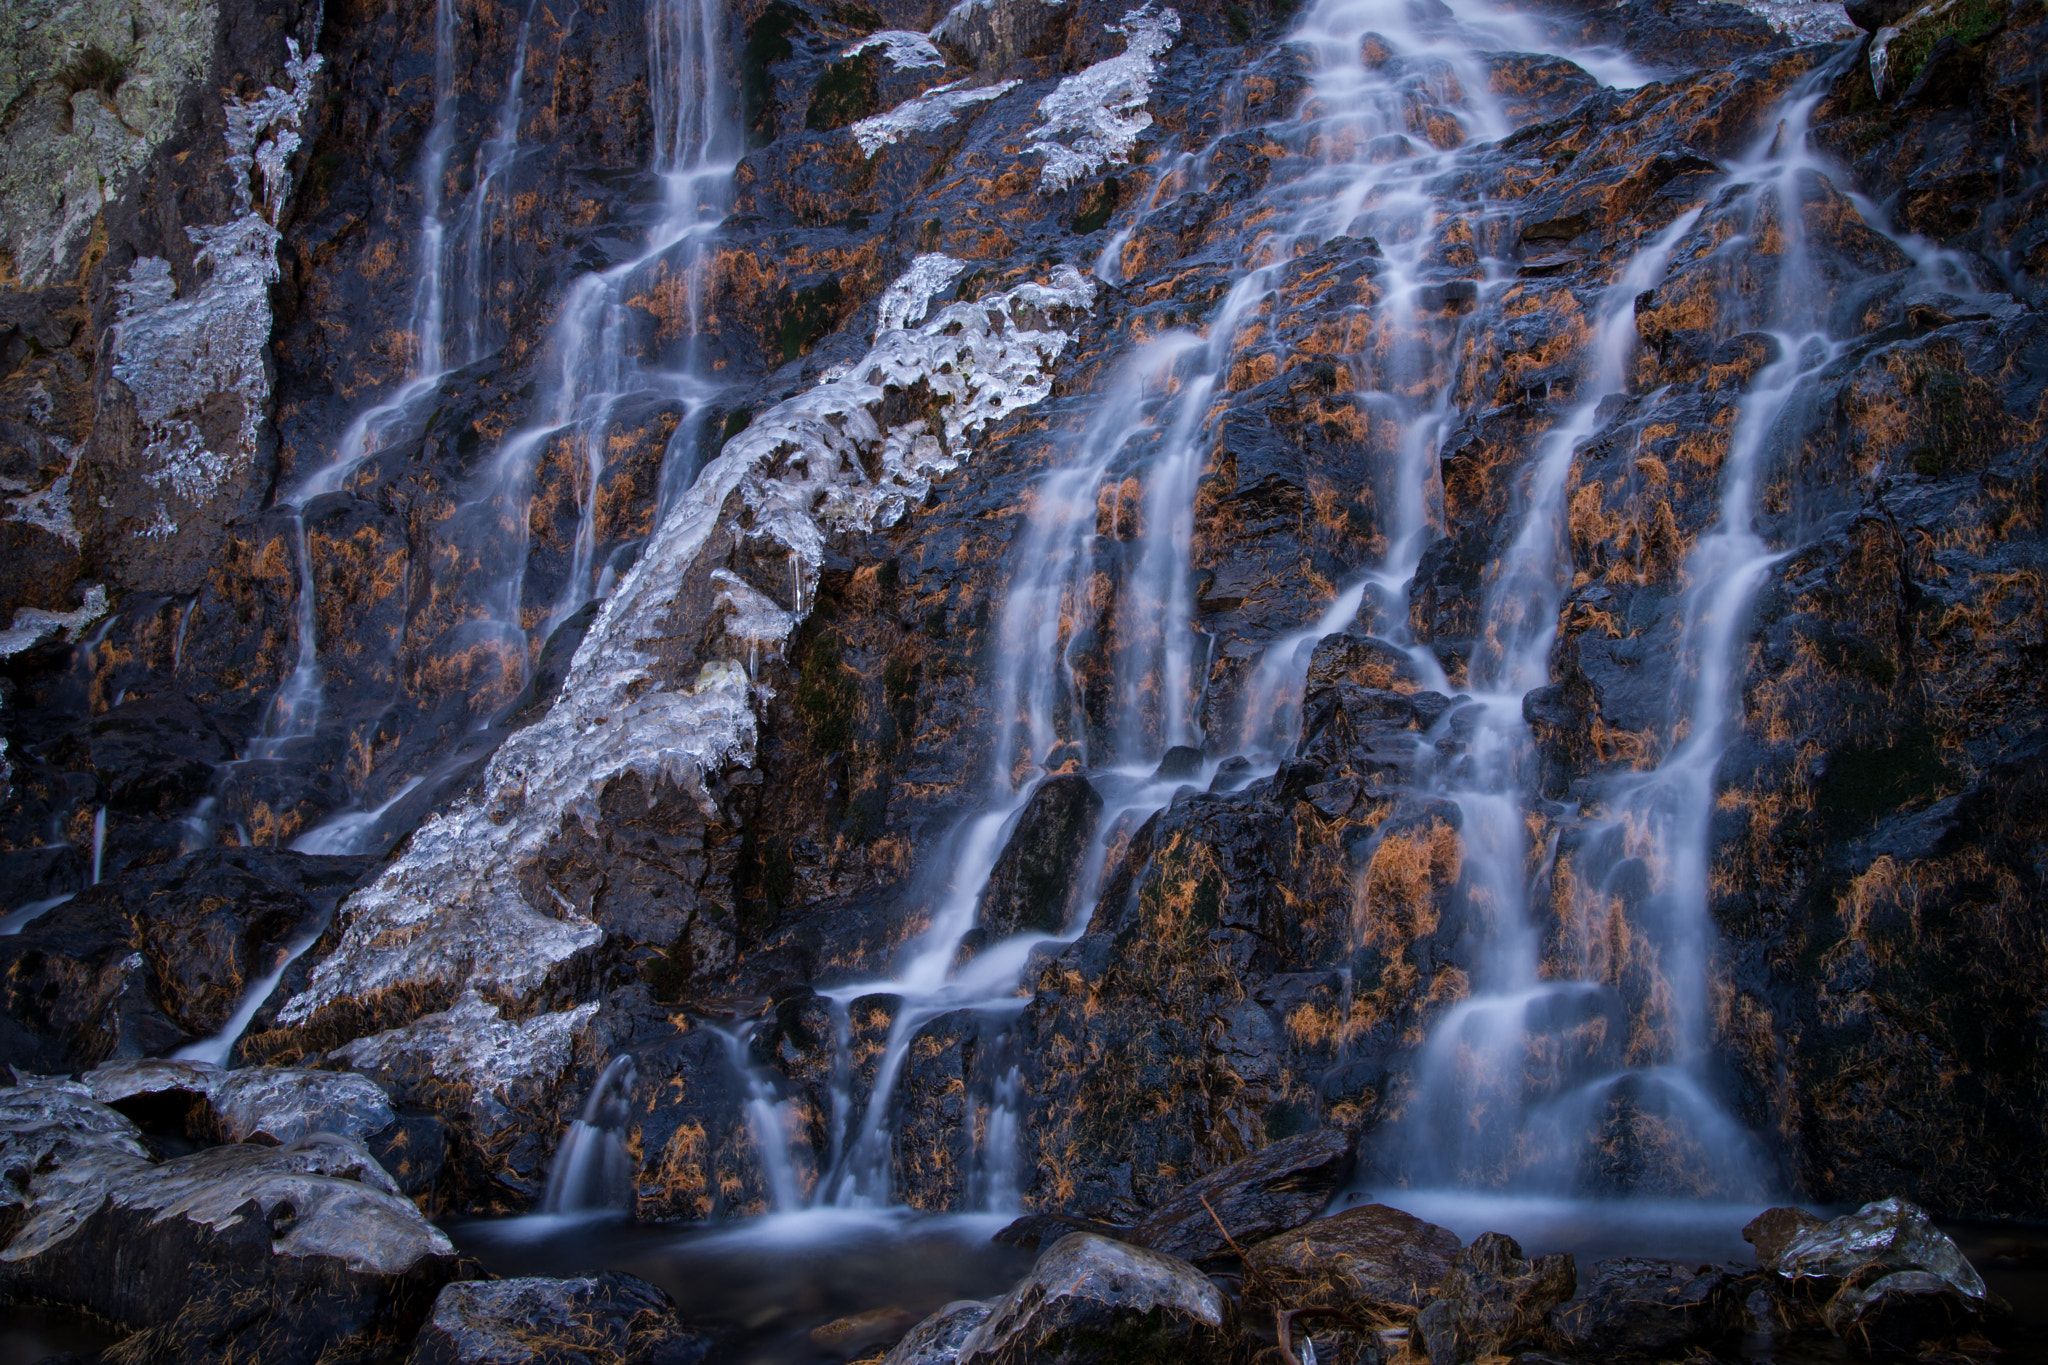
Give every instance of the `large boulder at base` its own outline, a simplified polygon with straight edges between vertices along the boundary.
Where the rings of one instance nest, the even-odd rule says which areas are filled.
[[[1238,1360],[1242,1350],[1233,1305],[1217,1286],[1184,1260],[1086,1233],[1075,1233],[1054,1244],[960,1345],[959,1365],[1093,1365],[1112,1360],[1124,1365],[1197,1365]]]
[[[1800,1210],[1770,1210],[1749,1225],[1744,1234],[1757,1248],[1760,1264],[1788,1287],[1821,1302],[1821,1319],[1838,1335],[1860,1344],[1916,1350],[1972,1330],[1985,1305],[1986,1289],[1980,1275],[1956,1246],[1915,1203],[1895,1197],[1867,1204],[1854,1213],[1824,1222]]]
[[[974,1300],[959,1300],[945,1305],[915,1326],[889,1350],[881,1365],[954,1365],[966,1340],[991,1314],[991,1304]]]
[[[1597,1262],[1587,1292],[1555,1312],[1553,1322],[1563,1349],[1603,1360],[1639,1358],[1662,1360],[1684,1356],[1688,1347],[1706,1348],[1744,1330],[1743,1296],[1737,1277],[1725,1270],[1656,1259],[1622,1257]]]
[[[1547,1344],[1551,1334],[1546,1315],[1576,1292],[1576,1269],[1572,1255],[1559,1254],[1527,1259],[1516,1241],[1502,1233],[1484,1233],[1459,1254],[1437,1290],[1436,1298],[1416,1319],[1409,1344],[1434,1365],[1466,1365],[1483,1357],[1509,1353],[1518,1346]]]
[[[1350,1308],[1367,1304],[1412,1311],[1427,1302],[1449,1271],[1462,1244],[1455,1233],[1388,1206],[1373,1203],[1313,1221],[1247,1248],[1247,1297],[1281,1307]]]
[[[525,1278],[448,1284],[439,1294],[428,1322],[415,1341],[408,1365],[638,1365],[697,1365],[709,1350],[712,1340],[686,1326],[669,1297],[651,1284],[620,1272],[607,1272],[593,1277],[571,1279]]]
[[[1355,1146],[1350,1135],[1337,1130],[1324,1130],[1285,1139],[1194,1182],[1130,1231],[1130,1241],[1195,1263],[1227,1255],[1230,1249],[1217,1221],[1242,1248],[1308,1222],[1323,1210],[1352,1173]]]
[[[262,1360],[268,1365],[309,1364],[344,1348],[367,1350],[401,1340],[414,1330],[457,1265],[452,1246],[395,1187],[359,1142],[329,1133],[286,1147],[245,1144],[212,1148],[160,1163],[151,1161],[134,1123],[75,1083],[39,1081],[0,1092],[0,1299],[28,1299],[83,1310],[138,1334],[122,1345],[124,1362]]]

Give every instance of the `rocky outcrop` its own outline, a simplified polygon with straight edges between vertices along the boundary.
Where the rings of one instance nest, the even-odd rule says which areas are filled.
[[[1076,773],[1050,777],[1037,787],[1018,815],[1016,825],[995,864],[978,905],[978,927],[990,942],[1025,931],[1056,935],[1065,932],[1080,893],[1083,866],[1103,803],[1086,778]]]
[[[137,1333],[123,1348],[132,1360],[199,1361],[249,1358],[311,1362],[342,1342],[364,1348],[407,1338],[456,1267],[452,1246],[396,1188],[358,1141],[323,1133],[289,1146],[229,1145],[155,1163],[134,1124],[75,1083],[41,1082],[0,1091],[6,1178],[0,1196],[12,1210],[0,1256],[0,1294],[82,1309]]]

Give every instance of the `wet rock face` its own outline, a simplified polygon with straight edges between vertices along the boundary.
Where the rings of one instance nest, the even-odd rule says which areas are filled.
[[[988,1316],[960,1343],[959,1365],[1010,1365],[1026,1361],[1049,1361],[1069,1365],[1112,1358],[1147,1362],[1233,1360],[1240,1352],[1233,1305],[1212,1282],[1181,1260],[1086,1233],[1073,1233],[1050,1246],[1023,1280],[990,1308]]]
[[[520,1210],[542,1189],[554,1139],[610,1056],[633,1055],[637,1212],[690,1220],[762,1211],[771,1197],[720,1021],[789,1109],[801,1194],[826,1176],[841,1023],[855,1109],[864,1108],[897,1008],[874,996],[838,1016],[817,989],[883,975],[929,912],[956,822],[1015,755],[986,753],[1002,616],[1020,527],[1138,343],[1206,325],[1262,239],[1258,194],[1317,165],[1270,133],[1298,110],[1307,60],[1271,5],[1182,4],[1147,30],[1116,4],[746,5],[718,14],[740,166],[700,289],[677,252],[641,266],[614,319],[635,361],[716,376],[715,399],[619,398],[589,440],[545,432],[517,497],[479,494],[552,381],[553,325],[580,282],[640,255],[663,198],[650,5],[586,5],[572,24],[490,0],[438,34],[439,8],[228,0],[106,48],[125,67],[63,92],[75,140],[115,115],[149,145],[54,274],[15,246],[0,318],[0,611],[71,612],[98,583],[112,608],[6,657],[0,866],[28,904],[72,896],[0,940],[0,1053],[40,1072],[167,1054],[209,1035],[369,871],[376,881],[263,1002],[238,1055],[374,1076],[340,1097],[234,1099],[281,1080],[158,1079],[115,1104],[206,1105],[207,1131],[288,1143],[317,1124],[362,1137],[408,1191],[474,1210]],[[1275,296],[1225,368],[1194,497],[1186,595],[1206,744],[1115,756],[1184,783],[1232,750],[1263,651],[1384,559],[1402,518],[1385,475],[1408,435],[1386,406],[1396,390],[1448,394],[1421,566],[1316,645],[1278,771],[1241,769],[1113,831],[1086,932],[1033,960],[1013,1024],[953,1012],[918,1022],[893,1108],[892,1196],[929,1210],[973,1205],[976,1155],[1013,1067],[1029,1205],[1146,1227],[1178,1255],[1213,1255],[1208,1213],[1169,1201],[1201,1187],[1240,1241],[1277,1232],[1323,1194],[1245,1173],[1368,1140],[1395,1115],[1428,1027],[1468,994],[1485,919],[1456,805],[1424,794],[1473,744],[1470,666],[1535,451],[1584,382],[1595,301],[1646,240],[1697,212],[1666,276],[1634,302],[1628,381],[1578,442],[1565,478],[1566,589],[1548,681],[1522,700],[1536,747],[1530,838],[1548,849],[1533,908],[1546,971],[1597,978],[1612,999],[1557,1031],[1563,1070],[1658,1064],[1663,994],[1644,926],[1650,871],[1563,813],[1661,756],[1688,548],[1714,525],[1731,430],[1783,343],[1760,327],[1795,217],[1840,351],[1773,442],[1757,527],[1782,556],[1758,591],[1713,833],[1714,1043],[1735,1077],[1731,1103],[1817,1198],[1851,1201],[1899,1188],[1943,1211],[2048,1210],[2039,1161],[2041,772],[2043,280],[2042,5],[1982,6],[1873,51],[1797,47],[1746,8],[1661,1],[1531,13],[1533,31],[1625,52],[1656,79],[1619,91],[1560,58],[1498,52],[1473,69],[1516,130],[1479,147],[1418,65],[1412,134],[1445,155],[1444,198],[1412,297],[1388,293],[1394,244],[1338,232],[1275,265]],[[239,221],[226,115],[274,87],[294,96],[297,144],[243,185],[279,240],[248,365],[155,411],[135,374],[144,305],[226,300],[190,231]],[[1150,474],[1141,441],[1108,464],[1086,578],[1063,607],[1060,764],[1110,752]],[[1069,770],[1033,793],[981,898],[979,940],[1071,928],[1105,787]],[[494,138],[517,146],[481,209],[490,229],[444,264],[472,306],[433,359],[409,335],[425,202],[454,224]],[[1811,75],[1816,136],[1840,164],[1752,223],[1721,180]],[[1047,127],[1042,100],[1136,44],[1159,48],[1101,147]],[[282,502],[371,404],[448,365],[340,485],[292,513]],[[1687,1191],[1687,1163],[1630,1136],[1573,1178],[1591,1192]],[[1859,220],[1850,190],[1974,263],[1990,295],[1940,283]],[[275,751],[257,744],[299,659],[302,605],[319,646],[320,722]],[[332,816],[385,803],[385,861],[282,852]],[[198,498],[154,462],[179,421],[237,462]],[[0,158],[0,179],[61,116],[52,67]],[[1640,1271],[1643,1293],[1689,1323],[1696,1286]],[[1880,1316],[1954,1291],[1857,1283]],[[430,185],[428,133],[443,115],[454,152]],[[1402,627],[1436,658],[1442,680],[1384,639]],[[573,586],[603,584],[609,605],[558,613]],[[324,64],[293,77],[285,38]]]

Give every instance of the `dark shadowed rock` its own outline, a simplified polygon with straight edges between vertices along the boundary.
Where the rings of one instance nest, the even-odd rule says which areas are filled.
[[[1238,1352],[1234,1306],[1215,1285],[1183,1260],[1082,1232],[1057,1241],[961,1344],[958,1365],[1094,1365],[1107,1359],[1139,1365],[1189,1365],[1193,1362],[1231,1360]]]
[[[442,1289],[408,1359],[411,1365],[626,1365],[696,1365],[710,1349],[710,1339],[686,1327],[666,1293],[624,1272],[607,1272],[594,1277],[575,1279],[523,1278],[450,1284]]]
[[[1193,1183],[1130,1231],[1131,1241],[1194,1262],[1228,1254],[1230,1249],[1217,1220],[1243,1248],[1314,1219],[1350,1175],[1354,1161],[1352,1137],[1338,1130],[1324,1130],[1283,1140]]]
[[[1483,1357],[1508,1353],[1520,1345],[1544,1345],[1552,1334],[1546,1320],[1551,1309],[1572,1297],[1577,1287],[1573,1256],[1564,1253],[1526,1260],[1517,1241],[1502,1234],[1486,1232],[1460,1253],[1438,1287],[1436,1298],[1416,1319],[1410,1343],[1434,1365],[1466,1365]]]
[[[1554,1323],[1564,1349],[1604,1359],[1641,1357],[1662,1360],[1685,1354],[1688,1348],[1706,1350],[1743,1328],[1743,1315],[1736,1277],[1725,1270],[1626,1256],[1596,1263],[1587,1293],[1555,1312]]]
[[[1153,781],[1182,780],[1191,779],[1198,775],[1204,761],[1201,749],[1192,746],[1177,745],[1166,751],[1153,775]]]
[[[1061,1214],[1039,1213],[1022,1216],[995,1233],[991,1241],[1035,1252],[1042,1250],[1063,1237],[1075,1232],[1085,1232],[1117,1240],[1127,1240],[1132,1229]]]
[[[978,910],[978,924],[989,942],[1022,932],[1061,933],[1072,913],[1081,870],[1103,803],[1086,778],[1074,773],[1049,777],[1032,793],[991,873]]]
[[[1773,1270],[1793,1238],[1809,1230],[1826,1225],[1826,1220],[1801,1208],[1788,1206],[1768,1209],[1753,1219],[1742,1230],[1742,1237],[1754,1247],[1759,1264],[1766,1270]]]
[[[1415,1310],[1426,1302],[1449,1271],[1461,1245],[1456,1234],[1394,1208],[1376,1204],[1353,1208],[1306,1224],[1247,1248],[1248,1268],[1255,1276],[1246,1293],[1283,1307],[1349,1308],[1360,1303]]]

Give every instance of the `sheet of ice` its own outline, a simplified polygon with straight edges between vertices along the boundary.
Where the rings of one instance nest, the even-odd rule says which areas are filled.
[[[1800,43],[1825,43],[1842,41],[1858,37],[1861,31],[1849,20],[1844,5],[1834,0],[1736,0],[1740,5],[1765,19],[1773,29]]]
[[[1030,149],[1044,156],[1039,189],[1055,193],[1107,165],[1126,163],[1138,138],[1154,121],[1146,108],[1159,59],[1174,45],[1181,28],[1180,15],[1171,8],[1156,9],[1149,3],[1124,14],[1122,24],[1110,26],[1110,31],[1124,33],[1127,47],[1121,55],[1099,62],[1064,80],[1037,104],[1044,125],[1030,134]]]
[[[72,612],[59,613],[33,608],[18,608],[11,627],[0,631],[0,657],[8,657],[32,646],[56,631],[68,631],[75,640],[85,626],[104,616],[108,608],[107,591],[101,584],[87,588],[83,604]]]
[[[872,157],[883,147],[900,140],[914,132],[929,132],[943,128],[969,106],[997,99],[1020,83],[1011,80],[975,89],[961,89],[961,81],[936,87],[884,113],[854,123],[851,128],[865,155]]]
[[[77,548],[82,544],[74,519],[71,501],[72,482],[82,446],[51,435],[46,438],[68,454],[68,461],[63,473],[45,488],[8,500],[13,509],[12,519],[38,526]]]
[[[966,263],[939,253],[928,253],[917,256],[905,274],[886,288],[878,305],[877,337],[886,331],[907,328],[924,320],[933,296],[943,291],[966,267]]]

